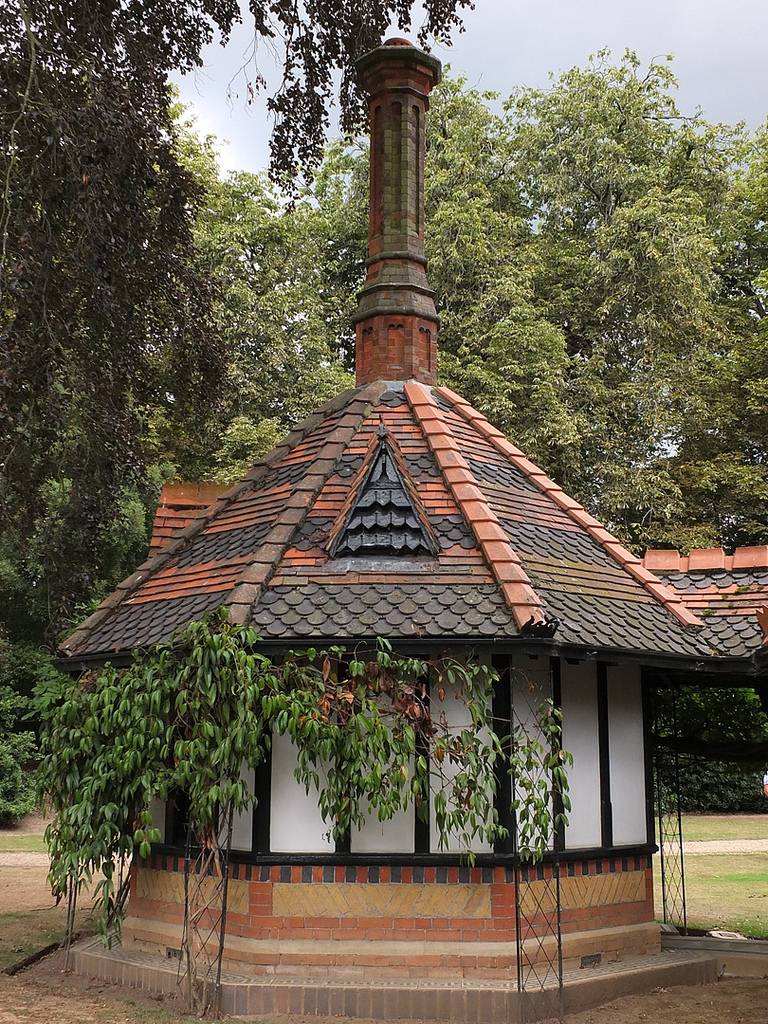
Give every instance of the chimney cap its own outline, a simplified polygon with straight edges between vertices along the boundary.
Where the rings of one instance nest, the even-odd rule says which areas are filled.
[[[370,69],[378,65],[402,66],[406,64],[415,68],[419,66],[431,73],[433,87],[440,83],[442,76],[442,63],[437,57],[414,46],[408,40],[403,38],[394,37],[358,58],[356,64],[358,74],[362,77]]]

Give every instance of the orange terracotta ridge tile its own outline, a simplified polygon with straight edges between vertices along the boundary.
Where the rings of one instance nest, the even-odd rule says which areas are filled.
[[[737,547],[732,555],[727,555],[723,548],[712,548],[692,549],[686,557],[673,549],[648,549],[642,562],[648,570],[680,571],[684,573],[701,570],[722,570],[729,571],[740,568],[768,568],[768,545]]]
[[[664,586],[663,582],[647,570],[640,559],[629,551],[575,500],[568,495],[538,467],[527,459],[522,451],[511,443],[508,439],[466,400],[448,388],[437,386],[433,390],[449,401],[459,413],[479,431],[543,492],[545,493],[596,540],[635,578],[686,627],[701,629],[706,624],[689,610],[677,595]]]
[[[490,508],[468,464],[461,454],[442,413],[426,387],[417,384],[405,383],[404,388],[406,397],[434,455],[449,490],[473,532],[477,542],[520,628],[532,619],[536,622],[544,622],[546,618],[543,606],[495,514]],[[462,471],[460,483],[456,478],[456,470]]]

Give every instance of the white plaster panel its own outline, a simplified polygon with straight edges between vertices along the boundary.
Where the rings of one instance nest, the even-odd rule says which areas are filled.
[[[647,837],[644,733],[640,668],[636,665],[620,665],[608,667],[608,710],[609,754],[614,846],[646,842]]]
[[[550,660],[548,656],[535,657],[516,653],[512,667],[512,687],[511,700],[515,718],[531,730],[531,737],[541,739],[541,731],[536,724],[537,710],[541,703],[551,696]]]
[[[251,851],[252,847],[253,821],[253,807],[251,806],[242,813],[234,815],[233,820],[232,840],[231,845],[233,849],[243,851]],[[249,768],[244,761],[241,767],[240,778],[245,782],[250,793],[254,793],[255,781],[255,769]]]
[[[441,701],[436,691],[431,694],[432,703],[431,711],[434,718],[444,718],[451,733],[459,733],[463,730],[472,727],[472,717],[463,700],[455,698],[456,688],[446,687],[445,698]],[[435,852],[460,852],[465,849],[458,837],[452,834],[448,837],[446,845],[441,848],[434,812],[434,793],[441,784],[450,787],[450,781],[459,771],[459,766],[450,764],[446,758],[442,765],[444,780],[440,779],[438,772],[432,768],[430,784],[433,802],[430,811],[430,851]],[[476,839],[471,843],[471,850],[476,853],[492,852],[492,844]],[[483,729],[484,737],[487,741],[487,730]]]
[[[274,735],[272,743],[271,798],[270,817],[270,847],[273,852],[308,853],[326,853],[335,851],[335,844],[327,835],[330,826],[323,821],[319,807],[319,794],[313,788],[307,793],[303,785],[298,782],[293,774],[297,763],[297,752],[288,735]]]
[[[161,837],[160,842],[165,843],[166,811],[167,803],[156,797],[151,800],[148,808],[152,818],[152,826],[160,831]]]
[[[570,664],[561,660],[561,698],[563,729],[562,747],[573,756],[573,764],[568,770],[569,795],[571,807],[565,832],[565,844],[568,849],[586,848],[600,846],[602,841],[600,802],[600,779],[596,663],[587,661]]]
[[[361,830],[352,830],[350,840],[351,853],[412,853],[414,849],[414,835],[415,813],[413,804],[404,811],[399,811],[390,819],[381,822],[376,818],[376,809],[369,809],[367,818]]]
[[[516,654],[513,660],[511,682],[511,698],[513,719],[517,726],[522,726],[530,740],[536,742],[544,742],[543,734],[537,720],[537,711],[541,704],[551,696],[551,679],[550,660],[548,656],[534,656],[522,654]],[[552,836],[547,843],[548,848],[552,846]]]

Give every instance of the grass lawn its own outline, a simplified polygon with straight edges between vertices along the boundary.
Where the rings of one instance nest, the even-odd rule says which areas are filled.
[[[48,852],[43,835],[39,834],[18,835],[0,834],[0,852]]]
[[[689,927],[703,930],[722,929],[739,932],[757,938],[768,938],[768,854],[686,855],[684,864],[685,874],[687,918]],[[657,912],[661,901],[661,889],[659,857],[654,857]]]
[[[742,815],[699,815],[685,814],[682,819],[683,840],[694,841],[748,839],[768,839],[768,814]]]
[[[32,911],[0,914],[0,970],[11,966],[48,945],[61,942],[65,936],[66,918],[66,901],[61,901],[60,906]],[[89,907],[77,913],[75,925],[78,932],[95,933],[95,926]]]
[[[689,852],[684,859],[688,925],[694,928],[708,930],[716,928],[735,931],[755,937],[768,938],[768,854],[695,854]],[[768,815],[688,815],[683,816],[682,825],[684,842],[749,839],[768,840]],[[661,902],[660,863],[657,855],[654,859],[657,910]]]

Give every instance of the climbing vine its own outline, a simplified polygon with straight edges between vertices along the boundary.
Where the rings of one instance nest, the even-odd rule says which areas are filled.
[[[331,838],[345,838],[371,814],[384,821],[411,804],[424,820],[431,806],[442,849],[452,836],[468,854],[475,839],[491,844],[507,835],[495,805],[498,772],[503,764],[516,780],[514,803],[521,857],[540,859],[567,804],[564,754],[559,750],[559,713],[546,700],[529,722],[495,723],[490,708],[495,672],[481,662],[399,657],[384,639],[372,650],[347,651],[340,647],[289,653],[277,662],[259,651],[259,637],[253,629],[232,624],[223,608],[136,657],[127,668],[108,667],[71,680],[61,678],[37,692],[36,703],[43,722],[39,796],[53,813],[46,833],[51,857],[50,881],[55,892],[65,895],[98,878],[95,893],[101,904],[101,929],[106,938],[109,920],[119,929],[118,867],[135,853],[146,858],[161,835],[152,824],[150,801],[186,793],[189,819],[200,842],[214,842],[221,821],[256,804],[257,796],[242,779],[242,765],[254,768],[266,757],[273,735],[289,735],[297,751],[296,778],[308,788],[315,787]]]

